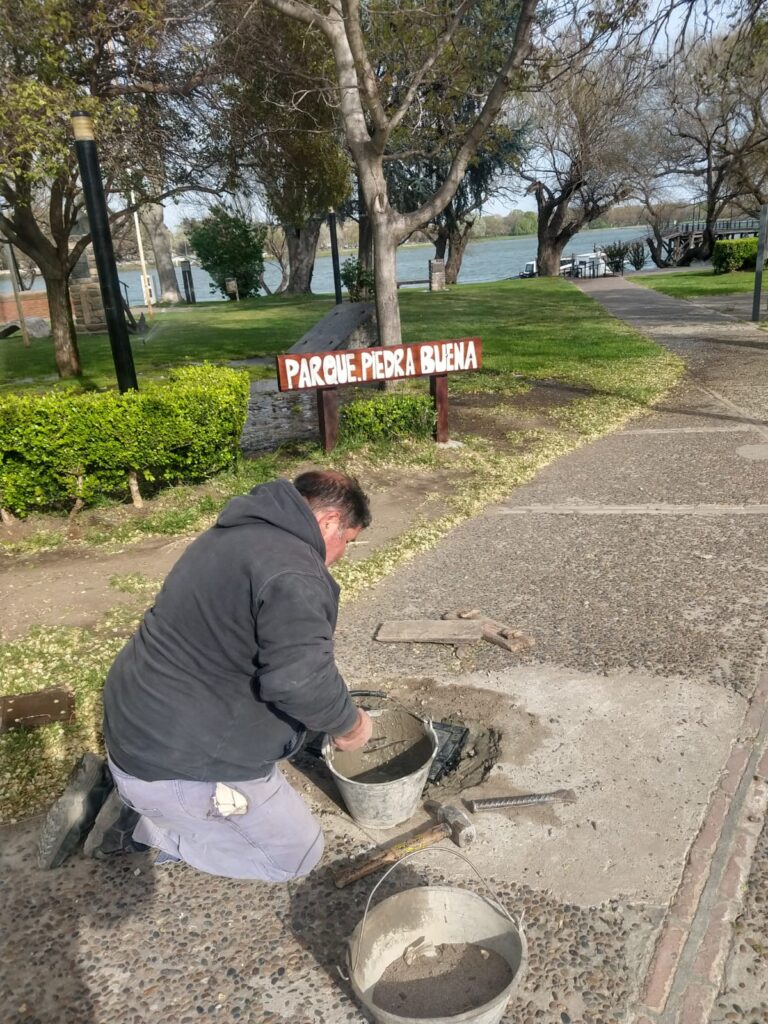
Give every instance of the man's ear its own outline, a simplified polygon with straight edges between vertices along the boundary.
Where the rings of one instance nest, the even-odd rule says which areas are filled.
[[[323,510],[320,514],[316,516],[321,533],[324,538],[338,532],[340,528],[341,516],[338,510],[330,509],[332,510]]]

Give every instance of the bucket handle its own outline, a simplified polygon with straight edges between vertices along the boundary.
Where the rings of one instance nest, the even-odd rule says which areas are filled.
[[[517,919],[512,915],[491,888],[487,881],[469,858],[458,850],[450,847],[441,847],[440,852],[453,854],[461,859],[470,867],[489,894],[490,900],[509,920],[518,931],[522,931],[523,923],[523,913]],[[360,933],[356,948],[352,972],[356,971],[367,918],[373,898],[379,887],[392,872],[401,865],[419,854],[432,852],[432,848],[424,848],[405,855],[388,868],[373,888],[368,898],[360,928]]]
[[[416,711],[408,707],[399,699],[384,691],[370,690],[360,689],[362,690],[350,690],[350,696],[355,697],[372,697],[385,700],[390,702],[409,714],[431,725],[433,721],[431,717],[418,714]]]

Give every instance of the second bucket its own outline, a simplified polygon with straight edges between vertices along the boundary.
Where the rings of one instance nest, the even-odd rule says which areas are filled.
[[[393,828],[412,817],[418,805],[430,768],[438,749],[438,740],[431,723],[400,708],[369,711],[374,724],[373,734],[368,744],[359,750],[344,753],[335,748],[330,737],[326,737],[321,751],[351,817],[363,826],[380,829]]]

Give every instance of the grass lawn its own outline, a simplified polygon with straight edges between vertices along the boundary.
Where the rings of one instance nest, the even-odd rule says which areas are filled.
[[[158,312],[147,335],[131,339],[138,380],[160,377],[169,367],[204,361],[219,362],[284,352],[334,305],[332,296],[272,297],[244,300],[238,303],[212,302]],[[84,374],[82,381],[58,382],[51,341],[47,338],[33,339],[30,349],[24,349],[19,334],[0,341],[0,385],[14,389],[65,387],[101,388],[115,386],[115,377],[108,336],[81,334],[78,340]],[[271,368],[255,367],[257,377],[273,373]]]
[[[479,334],[484,346],[484,372],[451,379],[452,387],[470,390],[505,390],[511,373],[583,383],[643,401],[646,387],[654,382],[647,365],[661,357],[660,349],[603,312],[595,303],[564,280],[530,279],[462,286],[439,293],[403,291],[400,295],[404,342],[411,342]],[[162,376],[170,367],[203,361],[219,362],[282,353],[333,306],[332,296],[265,297],[236,303],[210,303],[158,314],[146,339],[131,339],[139,381]],[[79,342],[84,373],[82,381],[58,382],[50,340],[37,338],[27,350],[16,335],[0,342],[0,386],[12,390],[44,390],[53,387],[114,387],[114,371],[107,336],[82,335]],[[255,376],[274,376],[272,365],[254,367]]]
[[[697,270],[685,272],[681,271],[667,274],[637,275],[633,277],[633,282],[676,298],[693,298],[724,294],[743,293],[750,293],[754,290],[755,271],[739,271],[717,275],[711,270]]]

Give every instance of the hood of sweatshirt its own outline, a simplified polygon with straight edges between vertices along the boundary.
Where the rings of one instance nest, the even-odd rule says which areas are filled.
[[[325,544],[316,519],[307,501],[288,480],[280,479],[256,487],[248,494],[233,499],[225,506],[216,523],[217,527],[226,528],[262,524],[275,526],[298,537],[316,550],[324,561],[326,553]]]

